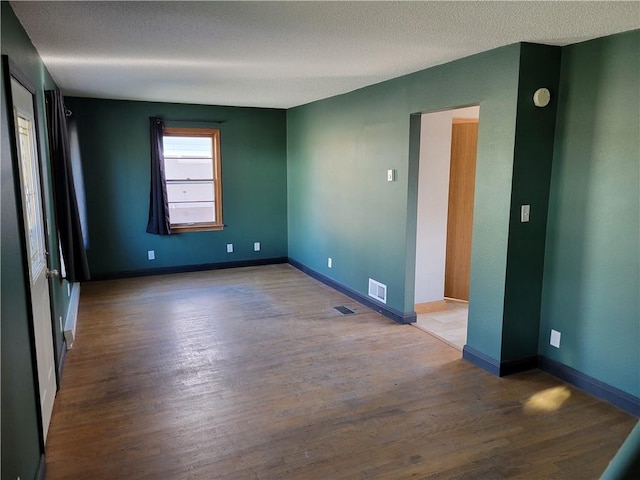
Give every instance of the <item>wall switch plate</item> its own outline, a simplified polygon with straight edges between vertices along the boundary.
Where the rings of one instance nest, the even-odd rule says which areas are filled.
[[[226,245],[226,249],[227,253],[233,253],[233,244],[230,243]]]
[[[63,332],[64,330],[62,318],[62,316],[59,316],[60,332]]]
[[[71,284],[69,283],[67,283],[67,292],[69,298],[71,294]]]
[[[394,169],[388,169],[387,172],[387,180],[388,182],[392,182],[395,181],[395,177],[396,177]]]
[[[260,242],[254,242],[254,251],[260,251],[261,247]]]
[[[155,251],[153,250],[149,250],[148,253],[148,260],[155,260]]]
[[[530,205],[521,205],[521,223],[525,223],[529,222],[530,218]]]
[[[552,329],[551,331],[550,340],[550,345],[551,345],[557,348],[560,348],[561,333],[558,331]]]
[[[333,258],[329,257],[327,262],[328,268],[332,268],[332,259]]]

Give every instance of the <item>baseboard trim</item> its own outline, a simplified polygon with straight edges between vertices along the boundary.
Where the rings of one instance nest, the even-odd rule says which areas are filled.
[[[634,396],[583,373],[571,367],[562,364],[543,356],[539,356],[538,361],[538,368],[598,398],[613,404],[633,415],[640,416],[640,398]]]
[[[407,324],[416,322],[416,312],[404,313],[380,303],[324,275],[289,257],[288,263],[302,272],[353,299],[399,324]]]
[[[417,314],[430,313],[434,312],[447,311],[447,304],[444,299],[437,301],[415,304],[414,308],[416,313]]]
[[[117,279],[139,277],[203,271],[258,266],[288,263],[288,257],[275,257],[271,258],[244,260],[239,261],[211,263],[157,268],[114,272],[99,274],[91,274],[91,281],[96,281]]]
[[[500,365],[498,361],[490,357],[467,345],[463,346],[463,359],[471,363],[496,376],[500,376]]]
[[[610,403],[635,416],[640,416],[640,398],[616,388],[570,367],[543,356],[532,356],[517,360],[501,362],[489,357],[467,345],[463,349],[463,358],[471,363],[496,376],[502,377],[516,373],[537,368],[584,391],[592,396]]]
[[[40,457],[36,474],[36,480],[45,480],[46,476],[46,458],[44,452]]]
[[[64,365],[66,360],[67,352],[66,339],[63,339],[63,342],[59,358],[59,362],[57,366],[57,389],[59,390],[61,389],[62,377],[64,369]]]
[[[521,359],[505,361],[500,361],[500,372],[499,376],[506,376],[517,373],[537,368],[538,366],[539,357],[536,355],[532,355],[534,356],[526,357]]]
[[[71,289],[71,294],[69,300],[69,304],[64,326],[64,336],[66,341],[67,349],[72,349],[75,338],[77,323],[78,312],[80,296],[80,283],[73,283]]]

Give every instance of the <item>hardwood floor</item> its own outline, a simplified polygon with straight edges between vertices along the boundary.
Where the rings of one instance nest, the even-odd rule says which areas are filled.
[[[46,447],[48,479],[399,479],[597,478],[637,420],[609,404],[595,399],[537,370],[498,379],[460,359],[460,352],[413,327],[398,325],[286,265],[268,266],[91,283],[83,286],[76,343],[67,356],[62,388],[58,394]],[[345,304],[357,314],[343,317],[331,307]]]

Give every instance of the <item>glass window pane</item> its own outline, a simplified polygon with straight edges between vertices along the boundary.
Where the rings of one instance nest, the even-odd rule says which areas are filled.
[[[168,183],[167,186],[168,202],[197,202],[206,201],[210,202],[214,201],[213,182],[192,182],[190,183]]]
[[[213,180],[213,174],[212,159],[173,159],[165,158],[165,176],[166,180],[185,180],[189,179],[196,180]]]
[[[164,154],[165,157],[192,158],[210,158],[213,156],[212,147],[212,142],[210,137],[191,137],[169,136],[163,136]]]
[[[46,265],[44,236],[42,218],[42,208],[39,187],[39,172],[35,147],[35,137],[34,126],[30,118],[26,118],[19,114],[17,116],[18,138],[18,149],[21,165],[24,211],[28,236],[27,241],[30,259],[30,269],[31,279],[35,280]]]
[[[171,225],[187,225],[204,222],[211,223],[215,223],[215,213],[214,202],[188,202],[186,203],[170,203],[169,206],[170,221]]]

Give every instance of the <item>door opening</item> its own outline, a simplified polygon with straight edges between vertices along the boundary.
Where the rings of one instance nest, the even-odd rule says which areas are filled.
[[[475,106],[425,114],[422,115],[421,126],[417,215],[415,289],[415,310],[418,315],[416,326],[434,335],[461,351],[466,341],[467,330],[473,210],[475,183],[475,168],[479,114],[479,106]]]

